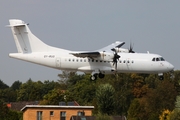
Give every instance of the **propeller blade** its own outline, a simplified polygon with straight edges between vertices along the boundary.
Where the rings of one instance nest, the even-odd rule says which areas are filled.
[[[131,42],[130,46],[129,53],[136,53],[133,51],[133,47]]]
[[[113,60],[113,66],[115,66],[115,71],[117,71],[117,63],[120,57],[116,52],[115,52]]]

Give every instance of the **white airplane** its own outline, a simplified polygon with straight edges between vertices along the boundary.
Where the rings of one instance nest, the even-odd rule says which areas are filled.
[[[163,73],[171,71],[175,68],[171,63],[167,62],[162,56],[155,54],[150,54],[149,52],[145,53],[135,53],[130,45],[130,49],[124,49],[120,47],[126,43],[122,42],[116,42],[108,46],[98,50],[92,51],[72,51],[54,47],[48,45],[44,43],[33,34],[30,30],[28,26],[24,21],[16,19],[10,19],[8,27],[11,27],[12,32],[16,45],[18,53],[10,53],[9,55],[10,57],[26,61],[45,66],[57,69],[71,71],[81,71],[85,73],[91,73],[91,79],[96,81],[97,77],[104,78],[105,74],[124,73],[146,73],[148,74],[155,73],[159,74],[160,78],[163,79]]]

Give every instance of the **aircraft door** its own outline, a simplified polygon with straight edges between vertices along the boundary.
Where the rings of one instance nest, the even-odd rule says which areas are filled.
[[[128,70],[131,70],[131,60],[128,58],[126,61],[126,63]]]
[[[60,68],[61,66],[61,60],[58,56],[56,59],[56,67]]]

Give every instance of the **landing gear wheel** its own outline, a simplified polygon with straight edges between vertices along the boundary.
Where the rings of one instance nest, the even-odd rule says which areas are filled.
[[[105,75],[101,73],[99,73],[99,78],[101,78],[101,79],[105,77]]]
[[[90,79],[93,81],[95,81],[97,78],[97,74],[93,74],[95,75],[91,75]]]
[[[159,75],[159,80],[164,80],[164,76],[162,74],[160,77]]]

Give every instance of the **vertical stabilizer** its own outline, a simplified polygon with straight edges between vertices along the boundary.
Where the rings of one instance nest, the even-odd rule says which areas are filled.
[[[11,19],[9,20],[10,24],[9,27],[11,27],[12,32],[16,45],[18,52],[19,53],[24,53],[41,52],[48,52],[51,47],[47,45],[44,43],[34,35],[31,32],[29,28],[25,22],[21,20],[15,19]]]

